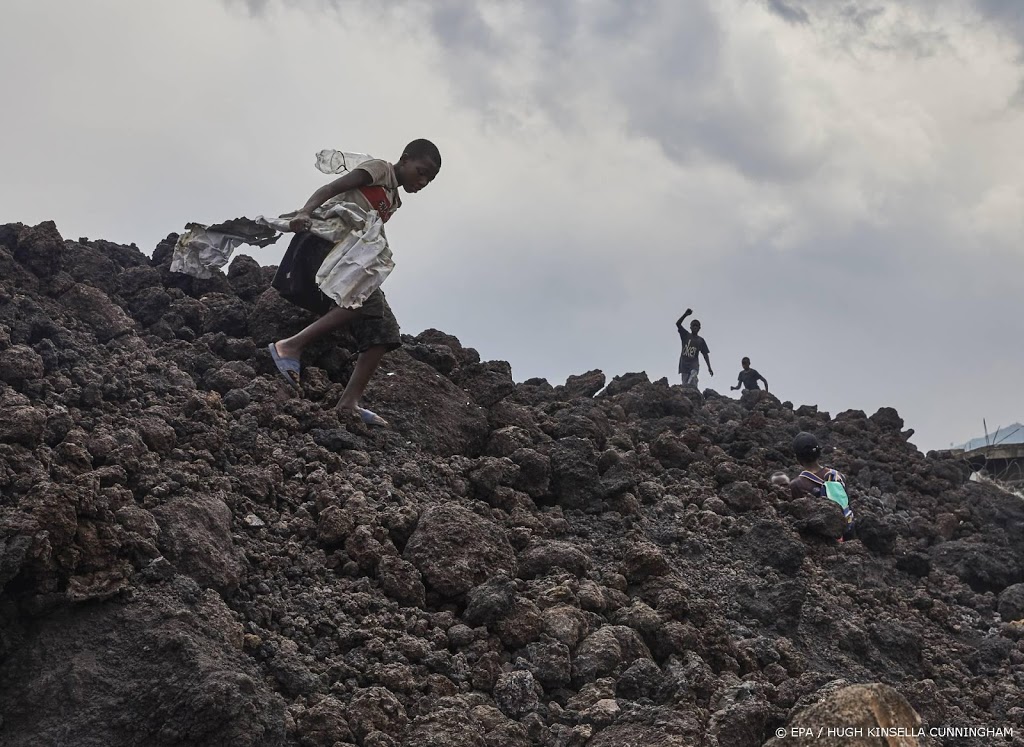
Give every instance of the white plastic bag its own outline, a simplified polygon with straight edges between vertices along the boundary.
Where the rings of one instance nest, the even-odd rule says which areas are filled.
[[[372,160],[372,156],[365,154],[344,152],[336,150],[326,149],[317,153],[315,166],[321,172],[327,174],[342,174],[352,170],[365,161]]]

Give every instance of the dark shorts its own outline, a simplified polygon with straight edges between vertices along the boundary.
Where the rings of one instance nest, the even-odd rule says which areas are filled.
[[[272,284],[284,298],[306,310],[322,315],[338,306],[319,290],[314,276],[333,246],[331,242],[303,231],[294,236],[282,260]],[[356,341],[358,353],[369,348],[384,345],[389,350],[401,347],[400,327],[382,291],[378,289],[372,293],[357,311],[360,315],[347,325],[346,329]]]
[[[359,310],[361,315],[351,322],[347,328],[356,341],[358,352],[362,352],[372,347],[384,345],[390,351],[401,346],[401,334],[399,325],[382,291],[379,289],[370,295]]]

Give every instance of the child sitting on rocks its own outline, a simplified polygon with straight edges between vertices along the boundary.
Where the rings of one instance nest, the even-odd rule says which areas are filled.
[[[808,494],[816,497],[830,499],[837,503],[842,510],[846,523],[841,542],[854,538],[855,532],[853,511],[849,508],[849,501],[845,488],[845,476],[833,468],[820,466],[819,462],[821,447],[814,435],[807,432],[800,432],[795,438],[792,446],[797,459],[803,468],[799,476],[790,482],[791,495],[794,499]]]

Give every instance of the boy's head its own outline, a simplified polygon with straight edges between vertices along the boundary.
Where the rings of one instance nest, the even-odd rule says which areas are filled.
[[[741,365],[744,370],[746,370],[750,368],[750,359],[747,357],[743,357],[741,361]]]
[[[418,139],[409,143],[404,149],[401,157],[395,165],[396,177],[400,186],[410,193],[418,192],[430,183],[437,175],[441,166],[441,156],[437,147],[431,141],[424,139]]]
[[[694,334],[698,334],[701,328],[701,324],[698,320],[694,319],[690,325],[691,332]]]
[[[791,445],[798,461],[803,465],[809,465],[815,463],[821,455],[821,448],[816,438],[813,434],[806,432],[799,432]]]

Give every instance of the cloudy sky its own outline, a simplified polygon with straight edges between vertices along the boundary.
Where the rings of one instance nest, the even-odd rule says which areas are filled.
[[[187,223],[292,211],[325,179],[312,167],[315,151],[334,147],[396,160],[407,140],[427,136],[442,148],[444,167],[431,188],[409,198],[388,230],[398,267],[384,287],[406,333],[437,326],[489,357],[510,360],[516,380],[542,375],[553,383],[595,367],[611,375],[638,370],[675,382],[679,343],[673,322],[690,305],[702,322],[716,375],[701,374],[702,385],[727,392],[747,354],[781,398],[838,411],[896,406],[922,449],[940,448],[1002,423],[1024,420],[1024,3],[1014,0],[562,0],[555,2],[277,0],[5,0],[0,6],[0,222],[55,220],[65,238],[103,238],[152,250],[158,240]],[[277,263],[283,243],[253,253],[262,263]]]

